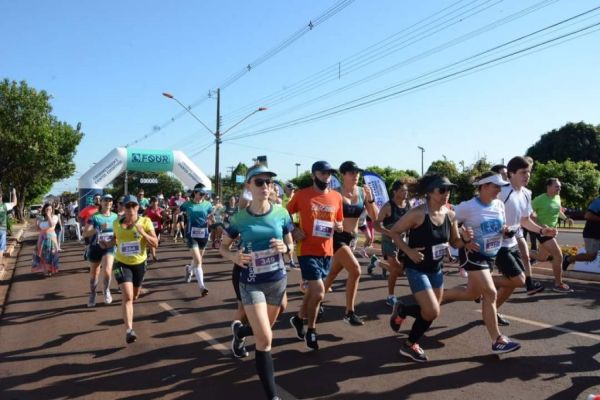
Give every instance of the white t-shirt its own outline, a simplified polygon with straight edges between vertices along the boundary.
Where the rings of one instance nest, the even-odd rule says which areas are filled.
[[[517,245],[517,237],[522,237],[522,233],[520,227],[521,218],[530,216],[533,212],[531,204],[531,192],[525,188],[516,189],[511,185],[503,187],[498,197],[504,204],[506,220],[506,224],[510,230],[518,230],[517,234],[511,238],[506,238],[503,240],[502,247],[512,247]]]
[[[486,205],[480,201],[478,197],[461,203],[455,207],[456,220],[461,223],[466,227],[472,228],[474,233],[474,241],[480,246],[480,253],[488,257],[495,257],[503,240],[503,227],[505,223],[505,214],[504,205],[499,199],[494,199],[491,203]]]

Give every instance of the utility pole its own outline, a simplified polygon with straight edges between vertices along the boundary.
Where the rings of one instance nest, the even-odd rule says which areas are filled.
[[[423,155],[425,150],[423,147],[419,146],[418,145],[418,149],[422,150],[421,151],[421,176],[423,176],[424,172],[424,159]]]
[[[220,124],[221,117],[220,114],[220,87],[217,90],[217,109],[216,124],[215,141],[216,147],[215,170],[215,194],[221,198],[221,187],[219,166],[220,148],[221,141]]]

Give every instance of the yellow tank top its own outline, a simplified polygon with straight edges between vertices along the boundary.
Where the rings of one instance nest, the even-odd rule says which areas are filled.
[[[115,259],[123,264],[132,265],[140,264],[146,261],[147,257],[147,253],[146,251],[147,245],[146,241],[133,225],[130,229],[122,228],[121,219],[117,219],[113,224],[113,230],[116,241],[116,254]],[[150,218],[139,216],[135,224],[141,224],[145,232],[149,233],[154,231],[153,225]]]

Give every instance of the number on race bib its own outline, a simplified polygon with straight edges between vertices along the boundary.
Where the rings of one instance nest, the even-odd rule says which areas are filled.
[[[112,232],[106,232],[98,234],[98,241],[101,242],[110,242],[114,236],[114,233]]]
[[[316,219],[315,218],[313,228],[313,236],[317,237],[328,238],[332,237],[333,233],[333,221],[327,221]]]
[[[191,237],[194,238],[203,239],[207,237],[207,228],[192,227],[191,230]]]
[[[447,253],[448,243],[444,243],[432,246],[432,254],[433,260],[439,260],[443,258]]]
[[[269,249],[267,250],[252,252],[252,267],[255,274],[260,274],[284,269],[284,264],[281,255],[277,250],[273,249]]]
[[[135,241],[137,242],[125,242],[120,244],[120,251],[123,255],[127,256],[131,256],[139,254],[141,251],[141,246],[140,242]]]
[[[487,253],[495,253],[500,249],[502,240],[500,236],[494,236],[496,237],[484,238],[484,251]]]

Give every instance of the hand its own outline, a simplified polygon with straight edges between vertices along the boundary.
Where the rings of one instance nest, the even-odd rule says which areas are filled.
[[[461,233],[461,237],[462,239],[465,243],[468,242],[472,241],[474,237],[474,232],[472,228],[470,227],[464,226]]]
[[[142,224],[138,223],[136,223],[135,226],[136,230],[143,236],[143,235],[145,232],[143,227]]]
[[[480,245],[475,242],[470,242],[465,244],[464,248],[470,251],[477,252],[481,251],[480,250]]]
[[[302,229],[298,227],[294,227],[296,228],[291,232],[292,236],[295,241],[300,241],[306,238],[306,236]]]
[[[409,258],[416,264],[417,264],[421,263],[424,259],[425,257],[423,253],[420,252],[426,248],[422,247],[419,247],[421,248],[410,248],[406,253]]]
[[[252,262],[252,258],[251,254],[244,253],[241,250],[236,253],[236,255],[233,260],[234,263],[244,268],[245,268]]]
[[[270,248],[275,250],[279,252],[280,253],[287,253],[287,247],[283,241],[284,240],[277,240],[279,239],[272,238],[270,241]]]
[[[369,202],[373,200],[373,196],[371,188],[366,183],[364,186],[363,184],[363,189],[365,196],[365,202]]]

